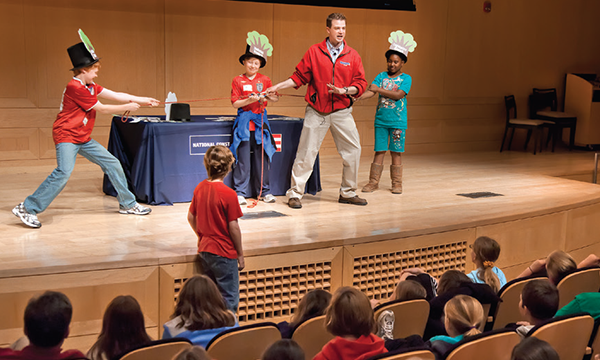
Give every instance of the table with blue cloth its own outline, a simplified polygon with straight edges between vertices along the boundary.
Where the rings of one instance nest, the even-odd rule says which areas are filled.
[[[189,122],[132,122],[130,117],[126,123],[119,117],[114,117],[112,121],[108,149],[121,163],[127,179],[129,188],[140,202],[155,205],[171,205],[176,202],[191,202],[195,186],[208,177],[203,162],[204,154],[210,146],[219,144],[229,147],[232,137],[233,115],[206,115],[204,116],[193,116]],[[270,173],[270,184],[272,195],[284,195],[290,185],[291,171],[303,125],[303,119],[276,115],[267,116],[279,150],[273,156]],[[318,157],[312,175],[306,186],[306,192],[314,195],[321,190],[319,163]],[[103,185],[104,192],[109,195],[116,196],[116,192],[105,174]],[[232,188],[232,177],[230,173],[223,182]]]

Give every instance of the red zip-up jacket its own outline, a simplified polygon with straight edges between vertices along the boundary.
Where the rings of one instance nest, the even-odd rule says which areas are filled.
[[[359,90],[355,96],[359,96],[366,90],[367,84],[361,58],[357,51],[350,47],[344,42],[343,52],[339,55],[334,64],[329,53],[325,38],[323,42],[311,46],[296,67],[294,74],[290,77],[296,85],[296,89],[303,85],[308,84],[305,101],[316,110],[322,113],[329,113],[350,107],[353,102],[350,96],[330,93],[326,84],[330,83],[340,88],[354,86]]]

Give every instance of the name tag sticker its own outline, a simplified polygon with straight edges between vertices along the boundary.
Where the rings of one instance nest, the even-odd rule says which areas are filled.
[[[342,65],[348,66],[351,64],[348,62],[340,61],[341,66]]]
[[[243,85],[243,91],[253,91],[252,86],[251,84],[246,84],[248,85]]]

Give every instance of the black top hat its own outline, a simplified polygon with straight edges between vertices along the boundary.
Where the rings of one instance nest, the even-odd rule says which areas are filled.
[[[262,68],[266,65],[266,61],[265,57],[261,56],[250,51],[251,48],[249,44],[246,47],[246,52],[242,55],[240,56],[239,61],[243,66],[243,64],[244,60],[249,57],[253,57],[259,59],[261,64],[260,68]]]
[[[81,42],[72,46],[67,49],[69,56],[73,66],[70,70],[74,70],[86,67],[94,64],[100,60],[99,58],[92,55],[88,50],[83,42]]]

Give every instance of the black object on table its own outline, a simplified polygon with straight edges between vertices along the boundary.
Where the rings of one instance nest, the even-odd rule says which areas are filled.
[[[122,122],[120,117],[114,117],[112,121],[108,149],[121,163],[127,179],[129,188],[140,202],[155,205],[171,205],[176,202],[190,202],[196,185],[207,177],[203,162],[203,156],[208,147],[219,144],[229,147],[232,140],[232,131],[233,121],[223,120],[234,116],[207,115],[205,116],[192,116],[191,122]],[[269,120],[273,134],[280,147],[273,157],[271,165],[270,180],[271,191],[274,196],[284,195],[290,185],[291,171],[303,124],[303,119],[297,118],[292,119],[277,115],[269,115]],[[321,190],[319,160],[318,156],[312,174],[306,185],[306,192],[314,195]],[[116,196],[116,192],[107,177],[104,176],[103,189],[106,194]],[[232,186],[231,174],[225,178],[225,184]]]

